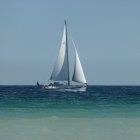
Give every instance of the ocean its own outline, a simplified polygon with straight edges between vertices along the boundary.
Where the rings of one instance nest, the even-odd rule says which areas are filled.
[[[0,140],[140,140],[140,86],[88,86],[87,92],[47,92],[37,88],[36,86],[0,86]]]

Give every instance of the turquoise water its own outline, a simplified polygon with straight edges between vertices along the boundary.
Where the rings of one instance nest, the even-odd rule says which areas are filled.
[[[0,86],[0,140],[139,140],[140,138],[140,87],[136,86],[89,86],[87,92],[82,93],[48,92],[43,91],[33,86]]]

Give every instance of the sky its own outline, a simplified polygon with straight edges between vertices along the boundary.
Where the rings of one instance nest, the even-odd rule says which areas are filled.
[[[68,33],[75,41],[88,84],[93,85],[140,85],[140,0],[59,0],[0,0],[0,85],[35,85],[37,80],[42,84],[46,84],[50,76],[57,57],[61,41],[65,19],[67,20],[68,28]]]

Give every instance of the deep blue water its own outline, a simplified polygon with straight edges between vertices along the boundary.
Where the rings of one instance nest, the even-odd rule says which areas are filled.
[[[103,115],[107,115],[110,111],[116,113],[116,115],[120,115],[118,114],[126,112],[130,114],[128,115],[132,115],[135,111],[135,115],[140,112],[139,110],[140,106],[140,86],[88,86],[87,91],[85,92],[47,92],[43,90],[39,89],[35,86],[0,86],[0,110],[4,110],[8,109],[9,111],[18,110],[26,112],[30,111],[30,110],[38,112],[44,110],[51,111],[56,110],[56,109],[60,111],[64,110],[68,112],[70,110],[72,110],[76,112],[76,110],[90,110],[94,112],[97,116],[101,114],[100,113],[105,112],[107,113]],[[83,115],[87,113],[84,113],[80,115]]]
[[[37,107],[37,106],[42,104],[43,103],[44,105],[39,107],[45,107],[50,108],[48,107],[55,108],[60,107],[61,109],[61,105],[66,108],[71,108],[74,106],[82,108],[98,106],[102,105],[106,106],[107,105],[112,105],[116,106],[121,105],[140,105],[140,86],[88,86],[87,91],[85,92],[48,92],[41,89],[39,89],[35,86],[0,86],[0,107]],[[33,104],[37,102],[39,104]],[[92,104],[93,106],[89,105]]]

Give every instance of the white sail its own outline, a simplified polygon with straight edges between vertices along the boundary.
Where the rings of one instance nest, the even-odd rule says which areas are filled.
[[[68,51],[67,44],[66,40],[67,42],[66,33],[66,25],[65,23],[64,30],[62,39],[61,46],[59,52],[59,54],[55,65],[51,76],[50,79],[50,80],[61,81],[67,81],[69,77],[68,66]]]
[[[78,54],[74,41],[72,40],[75,50],[76,59],[75,60],[75,64],[73,76],[72,80],[76,82],[85,83],[87,83],[86,80],[82,67]]]

